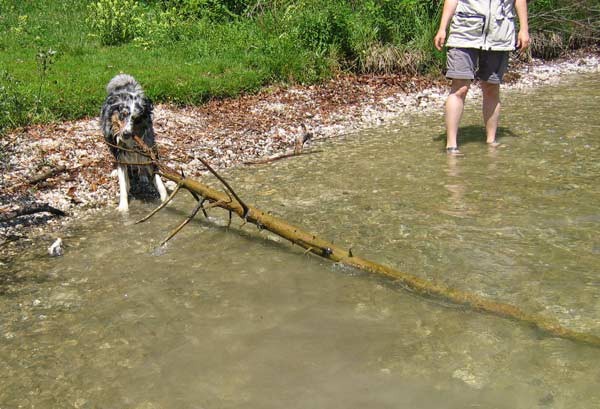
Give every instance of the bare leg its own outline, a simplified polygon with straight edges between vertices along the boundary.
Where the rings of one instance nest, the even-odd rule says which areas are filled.
[[[128,212],[128,198],[129,184],[126,166],[121,165],[117,165],[117,172],[119,184],[120,196],[118,210],[122,212]]]
[[[500,88],[499,84],[494,84],[486,82],[481,82],[481,86],[483,95],[483,102],[482,106],[483,116],[486,132],[486,142],[489,144],[496,144],[496,134],[498,126],[500,113]]]
[[[167,191],[165,186],[160,177],[158,174],[154,174],[154,183],[156,188],[159,193],[162,202],[164,202],[168,197]]]
[[[463,113],[465,101],[471,81],[469,80],[453,79],[451,83],[451,89],[446,102],[445,108],[447,141],[446,146],[448,148],[457,147],[457,137],[460,121]]]

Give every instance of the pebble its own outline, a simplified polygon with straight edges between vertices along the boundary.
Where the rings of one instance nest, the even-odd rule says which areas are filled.
[[[62,256],[64,252],[62,247],[63,243],[61,238],[57,238],[54,242],[48,249],[48,254],[53,257]]]

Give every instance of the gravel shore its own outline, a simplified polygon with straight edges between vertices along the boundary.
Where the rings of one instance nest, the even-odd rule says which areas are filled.
[[[447,92],[447,81],[395,75],[380,76],[343,76],[317,86],[271,87],[259,93],[228,100],[214,100],[202,106],[182,108],[157,104],[154,113],[154,125],[161,156],[166,163],[192,177],[199,177],[203,168],[197,157],[202,157],[219,170],[293,151],[297,137],[307,131],[312,133],[313,144],[325,139],[347,135],[419,112],[442,110]],[[55,228],[84,212],[116,206],[118,191],[116,178],[111,176],[113,161],[99,129],[99,119],[95,117],[68,122],[30,127],[13,131],[0,139],[0,249],[15,241]],[[599,72],[600,56],[592,54],[572,57],[554,62],[535,61],[511,69],[502,92],[556,83],[567,74]],[[38,204],[46,204],[67,213],[70,217],[60,218],[46,212],[16,218],[14,212]],[[51,171],[55,174],[37,183],[31,183],[33,178]],[[478,88],[473,86],[472,97],[479,97]]]

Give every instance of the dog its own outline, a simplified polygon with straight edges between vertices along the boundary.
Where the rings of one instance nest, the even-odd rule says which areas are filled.
[[[132,137],[137,136],[156,153],[155,138],[152,120],[153,105],[149,98],[145,96],[142,86],[131,76],[126,74],[119,74],[110,80],[106,88],[107,95],[101,110],[100,123],[104,137],[117,164],[117,172],[120,192],[118,210],[122,212],[127,212],[129,208],[128,201],[132,181],[148,184],[148,180],[152,181],[163,203],[167,198],[167,191],[164,184],[152,165],[148,164],[151,159],[139,153],[140,148]]]

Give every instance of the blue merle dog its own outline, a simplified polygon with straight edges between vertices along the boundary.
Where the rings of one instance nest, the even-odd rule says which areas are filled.
[[[118,210],[124,212],[128,211],[128,196],[130,192],[130,179],[148,184],[148,180],[152,181],[162,201],[167,199],[167,191],[159,175],[155,173],[153,166],[148,164],[149,158],[137,152],[139,148],[132,137],[139,136],[147,146],[155,150],[155,139],[152,121],[153,104],[144,94],[142,87],[132,76],[125,74],[119,74],[110,80],[106,88],[108,94],[102,107],[100,121],[104,137],[116,161],[120,192]]]

